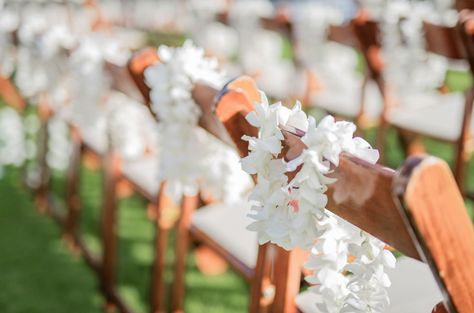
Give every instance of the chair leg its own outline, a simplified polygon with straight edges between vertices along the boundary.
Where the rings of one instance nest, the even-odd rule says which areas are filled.
[[[164,215],[167,204],[165,193],[165,183],[161,183],[160,190],[156,207],[156,218],[155,223],[156,227],[155,242],[155,250],[154,261],[152,269],[151,294],[151,304],[150,308],[152,313],[161,313],[165,312],[165,285],[164,276],[166,256],[166,251],[169,232],[172,225],[169,222]]]
[[[48,118],[41,118],[41,124],[39,134],[38,159],[39,179],[35,197],[38,210],[42,213],[47,213],[48,209],[48,194],[50,187],[50,170],[47,163],[48,141],[49,141],[48,130]]]
[[[176,253],[173,289],[172,304],[172,313],[179,313],[184,312],[185,283],[186,263],[187,255],[189,244],[189,229],[192,215],[199,205],[199,197],[197,196],[185,196],[182,202],[180,219],[179,217],[177,228],[176,245],[175,249]]]
[[[301,278],[301,270],[302,266],[301,255],[301,250],[287,251],[277,246],[277,253],[274,270],[275,274],[275,296],[271,311],[273,313],[295,313],[298,311],[295,303],[295,299],[299,291]]]
[[[269,250],[271,246],[268,243],[263,245],[259,246],[257,260],[251,284],[251,289],[249,309],[249,313],[260,313],[262,310],[262,303],[264,298],[263,293],[264,288],[269,286],[270,282],[269,279],[265,280],[271,276],[267,272],[270,262],[268,262]]]
[[[64,228],[64,234],[66,241],[70,244],[73,249],[77,246],[77,242],[75,242],[76,235],[78,234],[78,226],[80,210],[79,182],[80,180],[80,168],[82,144],[77,130],[73,129],[72,132],[72,149],[71,158],[67,174],[66,191],[66,200],[67,210]]]
[[[466,193],[465,186],[465,180],[466,178],[465,173],[469,158],[468,154],[466,151],[466,144],[464,138],[461,138],[456,147],[456,156],[454,168],[454,176],[460,190],[463,195],[467,194]]]
[[[120,166],[120,162],[119,157],[111,153],[106,155],[103,166],[104,172],[104,197],[101,222],[101,236],[103,249],[101,275],[101,286],[107,301],[106,307],[113,303],[113,297],[116,281],[117,253],[117,235],[116,231],[117,217],[117,210],[118,206],[116,192],[116,187]]]

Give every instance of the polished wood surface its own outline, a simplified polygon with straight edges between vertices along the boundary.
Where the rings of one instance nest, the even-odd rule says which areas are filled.
[[[463,199],[457,187],[448,165],[442,160],[432,157],[409,159],[401,169],[395,183],[397,195],[400,197],[403,208],[407,218],[407,224],[414,229],[413,237],[420,242],[420,249],[424,259],[432,268],[438,281],[448,300],[447,307],[452,312],[450,308],[452,304],[458,313],[474,312],[474,268],[471,264],[474,260],[474,228],[465,208]]]

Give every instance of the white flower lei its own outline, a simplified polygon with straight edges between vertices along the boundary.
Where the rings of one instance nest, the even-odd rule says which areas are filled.
[[[158,50],[159,62],[145,70],[146,83],[151,87],[150,95],[152,102],[152,108],[159,118],[160,180],[167,180],[167,193],[177,200],[183,195],[194,195],[200,190],[214,198],[230,202],[240,198],[242,193],[251,187],[251,178],[239,167],[239,157],[233,150],[199,127],[198,122],[201,112],[199,108],[192,98],[193,85],[198,82],[205,83],[218,89],[223,86],[226,77],[218,69],[217,59],[205,57],[203,49],[197,47],[190,41],[186,41],[181,48],[172,48],[165,46],[160,46]]]
[[[243,139],[249,141],[249,155],[242,159],[242,168],[249,173],[257,175],[258,181],[250,197],[253,205],[249,216],[255,220],[248,228],[257,232],[260,244],[272,242],[288,250],[298,247],[305,249],[311,248],[311,255],[306,267],[318,271],[306,278],[308,282],[315,285],[310,288],[318,294],[318,306],[321,312],[339,313],[346,312],[382,312],[389,302],[385,288],[390,285],[390,281],[383,267],[393,267],[395,263],[393,255],[384,248],[384,243],[334,215],[326,209],[327,199],[325,193],[334,179],[327,177],[331,170],[331,165],[338,166],[340,152],[346,152],[374,163],[378,160],[378,151],[372,149],[368,143],[361,138],[353,138],[355,125],[348,122],[336,122],[333,117],[327,116],[317,126],[314,119],[306,116],[298,102],[291,110],[278,103],[269,105],[266,97],[262,92],[261,103],[256,103],[255,110],[247,116],[247,120],[254,126],[259,128],[258,137],[243,136]],[[282,142],[284,138],[280,128],[299,129],[305,133],[301,140],[307,147],[300,156],[288,163],[278,157],[282,151]],[[285,173],[294,170],[301,165],[301,169],[289,183]],[[349,255],[355,259],[348,263]]]

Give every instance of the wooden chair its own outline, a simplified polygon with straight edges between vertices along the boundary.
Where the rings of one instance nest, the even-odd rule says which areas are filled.
[[[474,290],[474,269],[466,264],[470,260],[474,259],[474,230],[465,209],[462,198],[446,163],[433,157],[415,157],[408,159],[398,172],[377,165],[373,165],[348,155],[342,155],[338,166],[332,176],[338,179],[330,188],[328,192],[329,202],[328,206],[329,210],[387,243],[407,256],[424,262],[428,264],[443,293],[444,303],[447,312],[471,312],[474,307],[474,298],[469,290]],[[245,111],[242,106],[236,106],[235,101],[228,102],[224,99],[218,102],[216,111],[226,127],[234,132],[233,138],[239,138],[235,129],[244,129],[251,130],[251,126],[244,122],[244,117],[250,111]],[[299,287],[300,275],[294,265],[279,267],[292,259],[281,255],[277,258],[279,266],[275,265],[276,272],[284,275],[278,275],[275,281],[283,283],[285,287],[277,284],[275,288],[292,292],[294,285]],[[279,299],[276,295],[271,311],[278,312],[289,312],[288,307],[284,308],[278,303]],[[403,267],[407,261],[401,261]],[[299,153],[293,152],[293,157]],[[289,271],[292,275],[286,275]]]
[[[198,229],[193,227],[193,220],[198,219],[203,215],[201,212],[209,212],[204,209],[196,210],[199,204],[198,197],[183,197],[180,215],[177,222],[177,237],[175,250],[176,254],[174,278],[172,289],[172,301],[171,306],[173,312],[178,312],[183,310],[184,306],[184,288],[185,264],[187,252],[189,244],[189,235],[193,239],[211,247],[248,279],[252,274],[252,269],[243,262],[241,262],[225,249],[219,248],[219,244],[214,243],[212,239]],[[216,93],[215,91],[210,89],[204,90],[200,90],[193,95],[199,103],[202,103],[201,109],[203,113],[199,122],[199,125],[225,143],[233,145],[231,138],[232,134],[227,134],[224,127],[213,113],[212,100]],[[156,54],[156,50],[144,49],[136,54],[129,64],[129,70],[138,86],[142,86],[141,91],[149,95],[149,88],[145,85],[143,72],[146,67],[157,61]],[[253,250],[257,250],[256,238],[253,239]],[[216,211],[220,214],[230,211],[218,210]],[[241,100],[249,101],[244,95]],[[252,84],[247,86],[255,88]],[[206,217],[200,219],[206,221]],[[259,95],[255,92],[254,97]],[[243,84],[249,83],[246,80]],[[206,101],[201,101],[203,97]],[[245,228],[241,228],[246,232]]]
[[[373,20],[359,21],[359,37],[364,40],[364,54],[369,62],[374,78],[377,82],[385,100],[384,112],[379,132],[378,143],[379,150],[383,151],[384,145],[385,129],[389,124],[406,133],[413,135],[417,134],[452,143],[456,146],[454,169],[454,175],[460,188],[464,192],[464,176],[466,165],[469,159],[467,145],[468,140],[472,135],[471,126],[472,104],[474,95],[472,86],[465,94],[464,99],[458,95],[440,95],[439,102],[423,105],[418,104],[416,108],[408,103],[400,103],[396,106],[387,91],[387,83],[383,78],[383,63],[378,36],[378,26]],[[423,26],[425,34],[427,52],[439,55],[452,60],[467,61],[471,66],[471,72],[473,72],[473,50],[467,50],[468,45],[472,45],[473,36],[466,29],[467,19],[456,27],[446,27],[424,22]]]
[[[377,107],[382,106],[382,103],[377,103],[378,100],[382,101],[372,72],[369,66],[363,70],[360,76],[360,82],[359,93],[350,98],[339,99],[337,96],[338,91],[333,89],[325,91],[323,90],[314,92],[310,103],[325,110],[330,113],[347,118],[353,119],[360,128],[366,128],[370,119],[377,118],[379,113]],[[327,38],[328,42],[336,43],[353,49],[360,52],[363,48],[357,33],[357,25],[353,21],[340,25],[330,25],[327,32]]]
[[[212,204],[201,208],[195,212],[190,211],[182,211],[181,220],[185,221],[183,227],[186,232],[179,232],[179,241],[187,248],[188,235],[192,239],[211,248],[223,258],[251,284],[251,291],[250,312],[260,312],[271,305],[274,299],[278,303],[279,311],[271,312],[290,312],[295,308],[292,295],[296,293],[299,287],[299,282],[290,288],[287,284],[283,284],[272,279],[271,265],[279,268],[283,271],[278,278],[282,281],[291,274],[288,270],[296,270],[300,276],[303,260],[301,252],[289,252],[270,244],[258,247],[256,236],[244,228],[250,222],[244,217],[249,205],[244,202],[234,205]],[[234,114],[234,112],[248,112],[253,110],[253,102],[259,100],[259,92],[251,79],[243,77],[229,83],[224,89],[219,92],[207,86],[197,85],[194,90],[193,97],[204,113],[203,118],[209,121],[205,126],[211,129],[219,129],[223,126],[234,142],[239,152],[243,156],[248,153],[247,143],[241,140],[242,134],[256,134],[257,129],[249,125],[245,120],[245,114]],[[175,275],[175,284],[173,290],[173,312],[182,311],[184,298],[184,277],[187,249],[177,252],[177,261]],[[219,99],[215,108],[212,102],[215,98]],[[214,109],[219,120],[212,118]],[[236,244],[232,238],[239,238],[240,244]],[[294,267],[287,266],[296,263]],[[226,220],[232,223],[225,223]],[[214,122],[214,127],[210,126]]]
[[[382,107],[382,98],[377,87],[374,74],[369,67],[365,69],[360,78],[360,87],[356,87],[356,93],[349,97],[340,98],[341,91],[340,87],[332,88],[325,90],[325,86],[321,88],[321,82],[318,73],[306,68],[305,70],[305,77],[307,82],[306,89],[302,98],[303,104],[318,107],[330,113],[346,118],[353,119],[358,126],[362,129],[374,123],[374,119],[378,119],[379,111],[379,106]],[[328,43],[335,43],[358,51],[362,51],[362,45],[356,29],[358,26],[352,21],[341,25],[330,25],[327,31],[327,39]],[[298,52],[298,42],[293,33],[294,27],[290,17],[284,12],[279,12],[272,18],[262,18],[261,21],[264,28],[278,32],[287,38],[292,45],[294,50]],[[296,67],[303,67],[297,55],[294,55],[294,60]]]

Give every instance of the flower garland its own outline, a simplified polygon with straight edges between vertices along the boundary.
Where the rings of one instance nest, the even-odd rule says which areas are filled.
[[[373,163],[378,159],[378,151],[372,149],[364,139],[352,137],[356,128],[354,124],[347,122],[336,122],[333,117],[327,116],[317,125],[314,119],[306,116],[298,102],[291,110],[278,103],[270,105],[266,97],[262,92],[261,103],[256,103],[255,110],[247,116],[248,122],[259,129],[258,137],[243,136],[249,143],[249,155],[242,159],[242,167],[246,172],[257,175],[257,183],[250,197],[253,205],[249,216],[255,220],[248,228],[258,233],[259,243],[272,242],[288,250],[298,247],[311,250],[311,255],[306,267],[316,271],[306,279],[315,286],[310,288],[318,294],[318,308],[323,312],[382,312],[389,302],[385,288],[390,285],[390,280],[384,271],[384,267],[393,267],[395,263],[393,255],[384,249],[384,243],[365,232],[339,218],[326,209],[328,199],[325,193],[334,179],[327,176],[331,171],[331,165],[337,166],[340,153],[346,152]],[[284,136],[281,129],[295,129],[303,134],[301,140],[306,146],[301,155],[287,163],[279,157],[282,152]],[[297,167],[302,167],[290,183],[285,173],[294,171]],[[354,260],[347,262],[350,255]]]
[[[145,72],[146,83],[151,87],[150,97],[152,101],[152,109],[157,114],[159,121],[160,181],[166,180],[168,194],[178,201],[183,195],[193,195],[200,191],[216,199],[221,199],[227,202],[231,202],[240,198],[242,193],[251,188],[251,178],[240,168],[238,155],[234,151],[198,126],[198,120],[202,112],[192,98],[193,85],[198,82],[204,83],[219,89],[225,83],[225,76],[219,71],[217,59],[204,57],[204,50],[195,46],[191,41],[186,41],[181,48],[172,48],[165,46],[159,46],[158,53],[160,62],[148,68]]]

